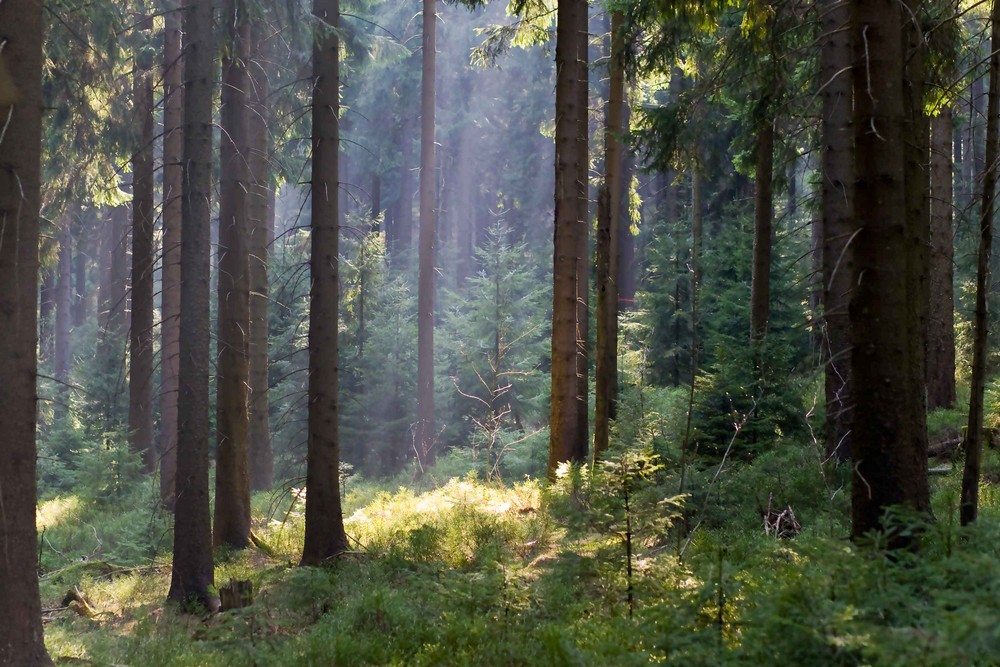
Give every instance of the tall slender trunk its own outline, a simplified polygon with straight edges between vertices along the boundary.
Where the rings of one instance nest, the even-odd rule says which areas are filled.
[[[853,149],[854,145],[853,107],[851,6],[843,0],[825,0],[823,27],[824,39],[820,56],[820,78],[825,84],[822,94],[822,128],[823,138],[821,250],[822,271],[823,335],[821,361],[824,366],[826,417],[824,442],[825,456],[846,460],[851,456],[851,355],[849,304],[854,272],[853,247],[850,242],[853,231],[854,179]]]
[[[853,481],[852,486],[852,536],[857,539],[872,530],[885,529],[884,511],[891,506],[905,506],[920,513],[931,511],[927,475],[927,442],[921,349],[925,333],[917,327],[914,303],[920,296],[918,261],[927,242],[919,221],[907,207],[907,198],[916,189],[908,186],[906,131],[916,132],[918,122],[910,93],[914,88],[913,72],[906,67],[908,38],[903,29],[911,23],[903,14],[915,8],[890,2],[874,3],[855,0],[852,4],[855,72],[854,109],[856,238],[854,244],[856,270],[850,312],[852,339],[852,382],[856,408],[852,420]],[[892,545],[907,544],[906,537],[897,534]]]
[[[953,407],[956,401],[953,277],[953,259],[954,251],[952,221],[953,194],[952,139],[952,113],[950,108],[944,108],[931,122],[931,151],[930,250],[931,264],[929,270],[930,287],[929,291],[927,365],[927,390],[928,410]]]
[[[436,211],[435,206],[435,177],[436,173],[434,139],[435,133],[435,40],[436,0],[423,0],[422,84],[421,99],[420,227],[419,232],[417,417],[414,433],[414,444],[420,469],[433,464],[435,457],[434,362],[434,311],[435,295],[434,276]]]
[[[773,228],[773,177],[774,119],[766,103],[762,102],[764,118],[760,122],[758,128],[758,140],[756,150],[756,176],[753,254],[751,292],[751,324],[750,339],[753,344],[760,344],[766,336],[770,314],[770,280]]]
[[[594,432],[594,457],[598,457],[609,445],[610,422],[615,419],[618,388],[617,378],[618,316],[618,242],[623,210],[622,153],[623,113],[625,105],[623,14],[616,10],[611,17],[610,83],[605,134],[605,180],[598,202],[597,265],[597,326],[595,388],[596,396]]]
[[[994,201],[997,181],[997,161],[1000,148],[1000,53],[993,51],[989,58],[989,85],[986,142],[986,168],[984,172],[980,224],[980,239],[977,266],[976,297],[974,328],[973,357],[968,427],[965,448],[966,455],[963,473],[960,512],[961,524],[965,525],[977,519],[981,454],[983,441],[984,396],[988,347],[988,300],[990,285],[990,259],[992,254]],[[991,12],[991,35],[993,44],[1000,44],[1000,0],[994,0]]]
[[[50,268],[42,271],[38,299],[38,321],[39,355],[43,361],[51,358],[54,346],[53,336],[55,300],[57,271]]]
[[[268,371],[269,319],[269,291],[268,278],[270,245],[269,236],[269,213],[273,208],[274,192],[270,185],[270,163],[271,141],[269,130],[270,113],[268,96],[270,91],[263,32],[266,28],[263,21],[254,23],[254,51],[251,61],[251,104],[249,120],[251,186],[248,197],[250,284],[250,339],[249,466],[250,490],[269,489],[273,483],[273,452],[270,434],[269,413],[270,409]]]
[[[153,379],[154,255],[154,214],[153,123],[153,86],[147,63],[137,63],[133,90],[134,120],[138,130],[135,134],[137,145],[133,160],[131,317],[130,327],[129,432],[129,446],[131,451],[142,458],[145,470],[148,474],[155,470],[156,458],[153,446]],[[153,19],[149,19],[140,28],[151,32]]]
[[[216,461],[216,484],[213,544],[238,549],[248,546],[250,531],[250,498],[248,469],[249,399],[250,263],[247,195],[251,186],[248,164],[251,158],[248,129],[248,96],[251,85],[247,68],[250,58],[250,26],[245,6],[238,0],[225,0],[224,9],[227,48],[222,60],[220,181],[217,343],[218,347],[216,425],[217,440]]]
[[[181,267],[180,263],[183,177],[182,163],[184,142],[183,135],[183,64],[181,60],[181,41],[183,0],[174,0],[165,16],[163,67],[164,108],[163,115],[164,132],[163,139],[161,316],[161,342],[160,429],[159,453],[160,461],[160,499],[166,507],[173,509],[177,458],[179,344],[180,288]]]
[[[74,281],[73,292],[72,323],[74,327],[81,327],[85,324],[89,309],[90,297],[87,283],[89,251],[92,246],[92,231],[88,217],[86,222],[81,219],[75,240],[75,250],[73,256],[73,265]]]
[[[344,551],[348,546],[341,508],[339,471],[340,451],[339,426],[339,349],[338,345],[339,297],[338,161],[339,147],[339,41],[334,31],[339,23],[339,0],[314,0],[313,11],[322,32],[314,40],[313,54],[312,147],[311,293],[310,297],[309,342],[307,493],[304,548],[301,565],[318,565]]]
[[[0,3],[0,25],[14,28],[4,41],[3,55],[16,86],[15,99],[0,100],[0,118],[4,118],[4,131],[0,133],[0,341],[0,364],[4,370],[4,380],[0,385],[0,451],[4,460],[0,468],[0,505],[3,519],[0,528],[0,596],[0,664],[30,667],[51,664],[44,645],[37,571],[36,494],[36,406],[38,265],[42,83],[42,3],[38,0],[21,0]]]
[[[56,287],[55,291],[54,362],[54,376],[58,383],[54,407],[54,415],[56,422],[68,415],[69,385],[69,372],[71,352],[71,342],[70,337],[71,327],[72,289],[72,236],[70,228],[70,220],[68,216],[63,221],[63,228],[60,235]]]
[[[567,461],[580,462],[586,460],[587,450],[586,433],[579,429],[581,405],[577,375],[578,337],[578,261],[581,245],[581,237],[586,235],[586,220],[582,219],[579,201],[582,151],[578,147],[580,127],[586,117],[586,108],[581,105],[580,87],[584,85],[579,59],[581,34],[580,27],[586,19],[587,5],[584,0],[559,0],[557,11],[556,63],[555,202],[553,277],[553,306],[551,360],[550,442],[547,472],[550,478],[554,477],[559,464]]]
[[[182,221],[181,246],[178,426],[173,563],[168,599],[180,602],[191,602],[213,609],[217,608],[218,600],[213,593],[214,574],[209,496],[209,412],[211,209],[211,182],[213,150],[212,119],[215,72],[212,4],[210,0],[188,0],[185,22],[185,70]]]
[[[582,115],[577,126],[576,148],[579,153],[578,172],[576,179],[578,214],[581,225],[581,233],[578,238],[577,271],[577,314],[576,319],[577,341],[576,372],[577,376],[578,430],[583,456],[586,457],[589,446],[589,336],[590,316],[589,312],[591,259],[590,252],[589,180],[589,2],[585,2],[583,9],[578,16],[578,57],[578,84],[576,91]]]

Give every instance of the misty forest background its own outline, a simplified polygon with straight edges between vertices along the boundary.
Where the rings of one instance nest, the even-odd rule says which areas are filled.
[[[640,665],[1000,665],[1000,456],[991,439],[1000,427],[996,299],[989,242],[998,152],[997,3],[952,0],[858,3],[835,0],[519,0],[489,3],[394,0],[241,1],[165,0],[3,0],[0,51],[18,80],[16,5],[39,12],[43,26],[37,335],[37,539],[25,557],[37,560],[44,647],[0,657],[97,665]],[[866,214],[890,218],[898,181],[876,172],[897,157],[907,180],[896,220],[924,220],[918,249],[861,233]],[[186,345],[184,294],[205,298],[205,358]],[[908,116],[858,125],[867,100],[901,90]],[[183,390],[191,369],[204,375],[207,395]],[[891,383],[863,375],[883,363],[898,370]],[[179,240],[199,214],[198,249]],[[906,274],[864,282],[898,260]],[[36,602],[0,613],[38,618]],[[207,409],[203,433],[185,420]]]

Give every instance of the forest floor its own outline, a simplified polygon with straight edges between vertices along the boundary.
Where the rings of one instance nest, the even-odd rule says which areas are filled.
[[[254,531],[262,547],[217,556],[216,585],[233,580],[252,580],[256,595],[252,605],[208,617],[184,613],[164,603],[169,583],[169,521],[156,506],[152,484],[48,498],[39,509],[46,642],[54,659],[65,664],[157,666],[342,665],[1000,665],[1000,491],[987,483],[982,490],[982,518],[973,529],[957,527],[958,472],[933,478],[935,521],[922,528],[919,552],[893,555],[850,543],[843,470],[822,470],[806,450],[786,446],[749,464],[733,464],[715,478],[711,465],[688,478],[692,494],[679,499],[671,476],[629,477],[569,476],[551,487],[532,480],[506,485],[468,475],[436,479],[432,471],[419,490],[351,481],[345,498],[345,518],[353,549],[324,568],[296,568],[303,532],[302,501],[297,488],[255,495]],[[769,502],[773,511],[792,507],[801,531],[785,518],[786,538],[765,532],[761,511]],[[625,532],[631,532],[634,553],[631,586],[625,556]],[[70,589],[87,601],[64,605]]]

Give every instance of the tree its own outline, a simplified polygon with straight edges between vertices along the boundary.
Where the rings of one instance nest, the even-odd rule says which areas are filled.
[[[557,11],[556,50],[556,156],[555,217],[554,236],[550,438],[548,472],[550,478],[554,475],[559,464],[568,461],[582,462],[587,454],[586,433],[580,430],[580,411],[586,412],[586,396],[579,396],[578,367],[578,304],[580,275],[577,267],[583,238],[586,234],[586,218],[581,217],[580,197],[581,151],[578,146],[580,127],[586,120],[586,107],[581,105],[580,87],[586,85],[579,57],[584,34],[579,28],[586,22],[587,6],[586,0],[559,0]]]
[[[69,385],[69,374],[71,355],[71,319],[72,297],[71,281],[72,269],[72,247],[71,218],[65,215],[59,239],[59,248],[55,297],[55,324],[54,375],[58,385],[56,402],[54,408],[54,416],[56,421],[68,415]]]
[[[850,412],[851,404],[850,324],[848,306],[854,268],[850,241],[854,199],[852,105],[853,96],[851,70],[853,56],[850,25],[851,7],[842,0],[825,0],[823,7],[823,39],[820,56],[820,79],[822,87],[822,134],[823,138],[821,240],[824,332],[821,359],[824,365],[825,402],[826,406],[825,445],[826,456],[846,460],[851,456]]]
[[[153,400],[152,393],[153,371],[154,226],[153,113],[153,85],[149,75],[150,64],[147,54],[139,54],[135,64],[133,93],[136,147],[132,162],[133,180],[132,224],[132,257],[129,394],[129,446],[132,452],[142,457],[146,472],[153,472],[156,463],[153,445]],[[152,19],[146,18],[140,26],[144,31],[152,29]]]
[[[3,57],[9,69],[13,89],[0,96],[0,117],[5,119],[4,131],[0,133],[0,341],[0,360],[6,376],[0,386],[0,450],[4,462],[0,469],[0,501],[4,510],[0,529],[0,600],[0,664],[30,667],[51,664],[44,645],[37,572],[36,495],[36,426],[37,316],[42,89],[42,3],[34,0],[14,0],[0,4],[0,25],[17,27],[4,40]]]
[[[251,87],[247,68],[250,58],[250,26],[245,5],[237,0],[227,0],[224,6],[227,48],[222,58],[221,161],[218,286],[218,354],[216,427],[217,431],[216,486],[213,544],[239,549],[249,545],[251,513],[248,468],[249,415],[248,411],[250,303],[247,196],[250,186],[249,161],[250,157],[247,98]]]
[[[895,2],[852,2],[852,29],[854,56],[854,135],[856,171],[855,208],[856,223],[854,288],[850,309],[854,410],[852,422],[852,455],[854,462],[852,492],[852,535],[858,539],[869,531],[884,528],[884,510],[899,505],[923,513],[930,513],[923,359],[924,333],[912,303],[920,293],[925,267],[919,264],[927,241],[922,224],[906,200],[916,188],[908,176],[905,132],[913,127],[917,111],[905,88],[916,84],[913,70],[906,67],[911,13],[915,15],[920,2],[909,2],[906,8]]]
[[[178,400],[180,289],[180,260],[183,175],[182,162],[184,141],[183,114],[184,110],[183,65],[181,54],[181,36],[183,0],[176,0],[165,15],[163,66],[164,109],[163,114],[163,158],[161,315],[160,456],[160,497],[165,506],[172,509],[175,498],[174,490],[177,461]]]
[[[435,199],[436,172],[434,139],[435,133],[435,40],[436,0],[423,0],[423,12],[420,171],[419,197],[420,218],[418,256],[418,352],[417,417],[414,439],[418,465],[422,469],[433,463],[435,457],[434,376],[434,307],[435,295],[434,276],[435,224],[436,220]]]
[[[970,390],[969,420],[965,445],[965,462],[963,470],[960,515],[962,526],[975,521],[978,514],[978,503],[981,453],[983,440],[984,399],[988,350],[988,299],[990,288],[990,260],[992,255],[994,202],[997,180],[997,160],[1000,153],[1000,53],[994,48],[989,57],[989,83],[985,159],[981,200],[980,235],[977,263],[972,374]],[[990,16],[992,45],[1000,45],[1000,0],[994,0]]]
[[[597,338],[596,343],[594,453],[595,458],[608,447],[610,426],[616,415],[617,387],[618,310],[619,242],[624,208],[623,185],[622,133],[625,129],[623,120],[626,103],[625,97],[623,15],[620,11],[614,11],[611,18],[610,87],[605,132],[605,180],[598,201],[597,262]]]
[[[346,550],[348,543],[343,521],[340,497],[339,462],[340,458],[338,376],[339,351],[338,340],[339,285],[338,172],[339,140],[339,40],[335,31],[339,24],[339,0],[314,0],[313,13],[319,25],[313,48],[312,161],[311,276],[309,330],[307,493],[305,525],[305,539],[301,565],[317,565]]]
[[[931,264],[928,271],[931,283],[929,289],[927,363],[927,390],[928,410],[953,407],[956,401],[955,364],[955,330],[954,325],[953,264],[954,250],[952,216],[953,190],[952,142],[953,137],[951,108],[946,106],[931,120],[931,147],[930,252]]]
[[[169,599],[212,609],[219,605],[213,593],[214,573],[209,496],[209,413],[210,317],[209,306],[211,190],[211,176],[213,152],[212,121],[214,43],[211,0],[189,0],[185,23],[185,84],[183,168],[184,195],[182,199],[181,292],[179,355],[178,433],[173,563]]]

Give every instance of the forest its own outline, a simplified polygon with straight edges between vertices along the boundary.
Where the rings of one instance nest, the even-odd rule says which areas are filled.
[[[368,665],[1000,666],[1000,340],[1000,253],[993,248],[1000,140],[1000,0],[0,0],[0,580],[0,667],[60,665],[230,667]]]

